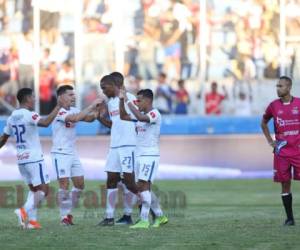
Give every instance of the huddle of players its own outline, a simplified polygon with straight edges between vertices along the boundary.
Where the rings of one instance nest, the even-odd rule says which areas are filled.
[[[0,138],[0,148],[6,143],[10,135],[14,135],[17,151],[17,159],[20,173],[30,189],[25,204],[20,208],[14,211],[22,228],[35,229],[42,228],[37,219],[37,208],[48,193],[49,176],[44,161],[39,138],[38,127],[48,127],[52,122],[53,145],[51,151],[52,163],[55,168],[59,184],[58,199],[62,225],[73,225],[72,209],[76,207],[84,186],[84,173],[75,147],[76,139],[75,124],[79,121],[91,122],[97,119],[106,126],[111,128],[111,144],[105,168],[107,175],[107,190],[106,217],[97,225],[104,226],[114,225],[114,214],[117,198],[117,185],[122,185],[124,192],[124,215],[115,224],[133,224],[131,218],[132,208],[137,202],[141,204],[140,219],[130,228],[148,228],[150,225],[148,217],[150,208],[154,218],[153,227],[157,227],[168,222],[161,209],[157,197],[150,190],[158,167],[159,155],[159,140],[161,117],[158,111],[152,107],[153,95],[151,89],[139,90],[137,98],[126,92],[123,86],[124,79],[121,73],[114,72],[111,74],[103,77],[100,82],[100,86],[105,96],[96,100],[88,107],[81,111],[74,107],[76,98],[73,87],[68,85],[59,87],[57,91],[57,105],[47,117],[43,118],[33,111],[35,100],[33,90],[28,88],[18,90],[17,98],[20,104],[19,109],[15,110],[8,119],[3,134]],[[70,178],[74,185],[69,192]]]

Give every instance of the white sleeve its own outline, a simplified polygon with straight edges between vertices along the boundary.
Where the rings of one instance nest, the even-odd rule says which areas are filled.
[[[149,116],[150,122],[151,124],[156,123],[159,118],[159,114],[157,110],[153,110],[148,113],[147,114],[148,118]]]
[[[35,112],[29,112],[28,119],[30,124],[37,126],[38,123],[41,118],[39,114]]]
[[[11,131],[12,133],[11,128],[9,125],[9,121],[8,119],[5,128],[4,126],[3,133],[7,135],[11,135]]]

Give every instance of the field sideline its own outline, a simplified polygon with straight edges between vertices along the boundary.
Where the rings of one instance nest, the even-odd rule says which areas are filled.
[[[74,213],[76,226],[68,227],[59,226],[58,208],[49,208],[44,205],[39,214],[43,228],[38,231],[24,231],[16,227],[16,219],[13,213],[14,208],[0,208],[0,243],[1,249],[186,249],[279,249],[297,249],[300,232],[300,192],[299,184],[294,183],[293,190],[296,226],[288,228],[281,226],[284,218],[284,213],[281,205],[279,185],[275,184],[270,180],[206,180],[204,181],[160,181],[156,183],[157,191],[162,197],[166,212],[169,216],[169,223],[157,229],[152,228],[148,230],[130,230],[125,226],[117,226],[110,228],[100,228],[95,226],[102,217],[104,210],[101,206],[101,190],[99,182],[92,181],[86,182],[86,188],[89,192],[85,193],[80,206]],[[0,189],[11,186],[14,191],[16,186],[23,182],[0,182]],[[8,196],[8,204],[14,205],[16,197]],[[99,208],[87,208],[97,204]],[[118,216],[123,212],[119,209]]]

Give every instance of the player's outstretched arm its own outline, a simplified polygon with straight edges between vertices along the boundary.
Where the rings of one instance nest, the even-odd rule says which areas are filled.
[[[61,107],[58,103],[55,108],[52,111],[47,117],[42,118],[39,120],[37,125],[40,127],[48,127],[50,125],[57,115]]]
[[[4,133],[0,138],[0,148],[2,148],[6,143],[9,137],[10,136]]]
[[[276,143],[273,139],[270,132],[267,123],[268,125],[268,121],[267,121],[263,118],[261,122],[261,127],[265,137],[267,140],[270,146],[275,147]]]
[[[101,104],[102,100],[98,99],[96,99],[92,104],[77,114],[74,114],[66,116],[65,121],[66,122],[70,122],[74,123],[80,121],[82,121],[91,122],[95,120],[97,116],[94,111],[96,111],[97,107]]]

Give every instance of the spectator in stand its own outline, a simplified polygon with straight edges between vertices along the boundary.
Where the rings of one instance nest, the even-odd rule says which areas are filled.
[[[74,85],[75,76],[74,73],[71,63],[69,61],[65,61],[62,65],[62,67],[58,74],[57,79],[58,86],[59,85]]]
[[[33,64],[34,52],[33,43],[32,39],[31,32],[25,32],[22,39],[20,40],[19,45],[19,77],[20,87],[22,88],[24,87],[33,88],[33,77],[34,79],[33,72]]]
[[[221,107],[222,101],[228,98],[228,95],[225,86],[223,86],[224,95],[218,93],[218,86],[217,82],[212,82],[211,85],[211,92],[205,94],[205,114],[210,115],[220,115],[222,112]]]
[[[158,77],[158,86],[156,90],[156,93],[155,106],[159,111],[162,114],[170,114],[172,110],[172,96],[174,92],[171,87],[167,84],[166,79],[167,77],[165,73],[161,72]]]
[[[189,94],[185,88],[184,84],[186,83],[182,79],[178,81],[178,89],[176,92],[176,103],[175,114],[187,114],[188,112],[188,106],[190,102]]]

